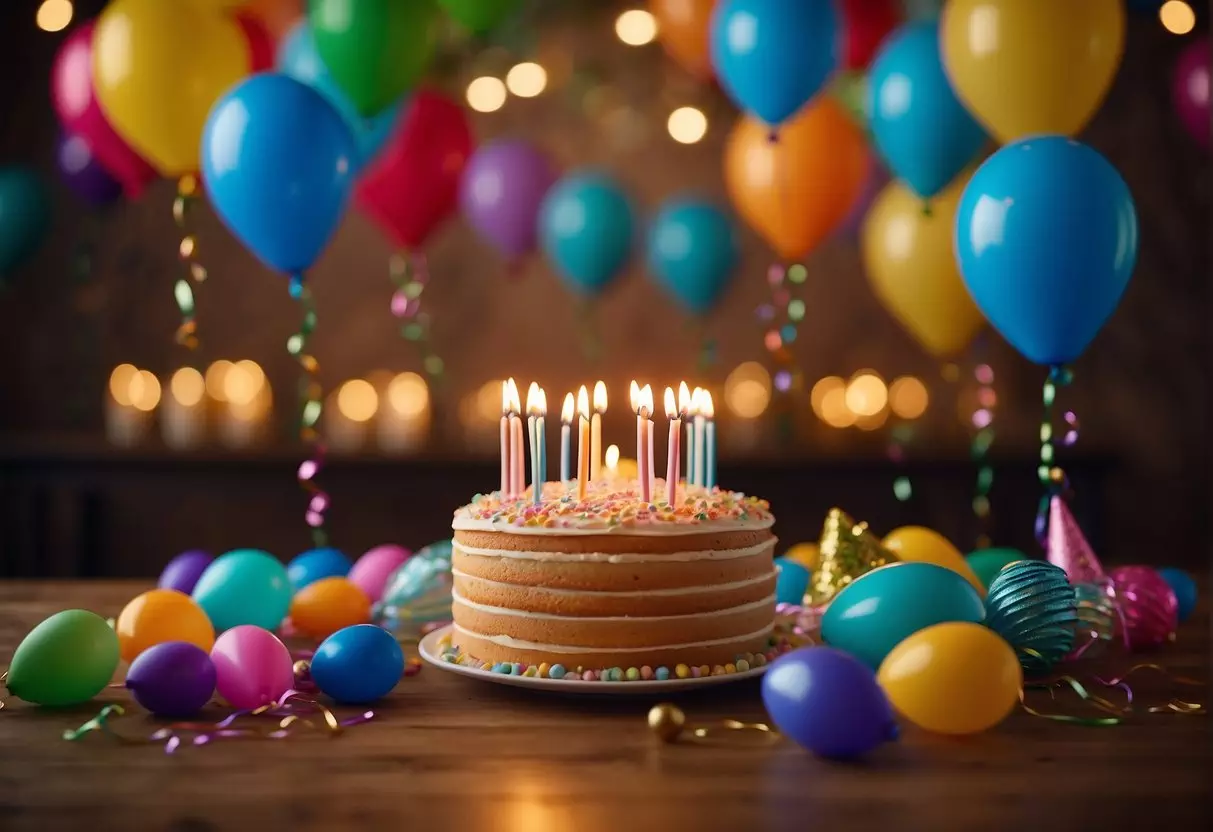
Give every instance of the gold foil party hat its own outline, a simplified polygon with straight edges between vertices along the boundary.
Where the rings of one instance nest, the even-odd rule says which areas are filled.
[[[869,531],[866,523],[858,523],[837,507],[827,514],[819,544],[819,561],[809,590],[805,597],[805,606],[818,606],[826,604],[839,592],[853,581],[870,571],[898,560],[896,556],[882,545],[879,539]]]

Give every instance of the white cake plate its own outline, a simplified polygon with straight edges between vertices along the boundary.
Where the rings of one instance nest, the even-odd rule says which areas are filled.
[[[425,635],[419,643],[419,652],[423,660],[438,669],[475,679],[504,685],[574,694],[645,695],[657,693],[688,691],[758,677],[765,671],[766,665],[731,674],[682,679],[622,681],[618,682],[586,681],[579,679],[556,679],[508,675],[443,661],[438,643],[453,630],[451,624]]]

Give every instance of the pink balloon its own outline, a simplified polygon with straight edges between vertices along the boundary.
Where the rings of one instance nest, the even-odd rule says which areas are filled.
[[[92,41],[94,22],[90,21],[75,29],[62,45],[56,55],[51,75],[51,97],[54,108],[63,126],[69,132],[84,139],[103,168],[121,183],[128,198],[136,198],[157,175],[156,171],[123,140],[108,122],[94,93],[92,61]]]
[[[1173,78],[1173,102],[1179,118],[1193,138],[1207,149],[1210,144],[1210,45],[1206,39],[1197,39],[1182,51],[1175,68]]]
[[[283,642],[267,630],[251,625],[241,625],[228,630],[219,636],[212,649],[211,656],[216,672],[216,689],[221,696],[237,709],[253,709],[275,701],[293,687],[294,681],[292,657]]]
[[[373,603],[378,602],[381,598],[389,578],[396,568],[411,556],[411,550],[392,544],[387,544],[370,549],[358,559],[346,577],[364,592]]]

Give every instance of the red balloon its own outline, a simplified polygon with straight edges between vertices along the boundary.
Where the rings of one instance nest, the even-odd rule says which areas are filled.
[[[440,94],[429,91],[416,92],[384,148],[365,169],[356,189],[358,207],[376,222],[401,248],[416,248],[423,245],[435,229],[457,210],[462,174],[474,147],[473,135],[463,108]]]
[[[885,37],[900,25],[900,15],[897,0],[841,0],[840,7],[842,18],[842,70],[861,70],[867,68]]]
[[[136,198],[158,174],[110,125],[94,93],[92,43],[94,21],[88,21],[75,29],[62,44],[55,58],[51,75],[51,96],[54,109],[66,131],[83,139],[102,168],[121,184],[128,198]]]
[[[237,12],[234,16],[246,39],[249,50],[249,74],[260,72],[273,68],[275,63],[275,46],[270,33],[261,19],[248,12]]]

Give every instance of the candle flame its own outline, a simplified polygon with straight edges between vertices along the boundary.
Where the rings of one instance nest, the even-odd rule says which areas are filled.
[[[679,383],[678,396],[678,409],[681,419],[686,417],[692,405],[692,397],[685,380]]]
[[[546,415],[546,397],[543,390],[533,381],[528,389],[527,400],[527,415],[540,416]]]
[[[671,388],[667,387],[664,393],[664,406],[667,419],[673,420],[679,417],[679,412],[676,401],[674,392]]]
[[[595,383],[593,391],[593,409],[599,414],[605,413],[607,409],[607,390],[604,382],[600,380]]]
[[[502,389],[502,400],[501,410],[503,417],[509,414],[509,381],[502,381],[501,385]]]
[[[693,416],[701,415],[702,411],[702,402],[704,393],[703,388],[695,387],[690,397],[689,404],[688,413]]]
[[[620,450],[617,445],[613,444],[607,447],[604,457],[604,464],[607,469],[613,471],[618,467],[620,456]]]
[[[563,403],[561,414],[561,422],[564,424],[571,424],[574,416],[574,397],[572,393],[567,393]]]
[[[638,413],[641,405],[640,399],[641,393],[638,383],[634,380],[632,380],[630,386],[629,395],[631,410]]]
[[[714,404],[710,392],[704,389],[700,404],[700,411],[705,418],[710,419],[714,419]]]
[[[583,384],[578,391],[577,400],[577,412],[580,418],[585,420],[589,420],[589,395],[586,387]]]
[[[505,383],[503,387],[503,415],[518,415],[521,411],[520,396],[514,379],[511,377]]]
[[[650,385],[646,384],[640,392],[640,406],[642,411],[646,416],[651,418],[654,411],[654,396]]]

